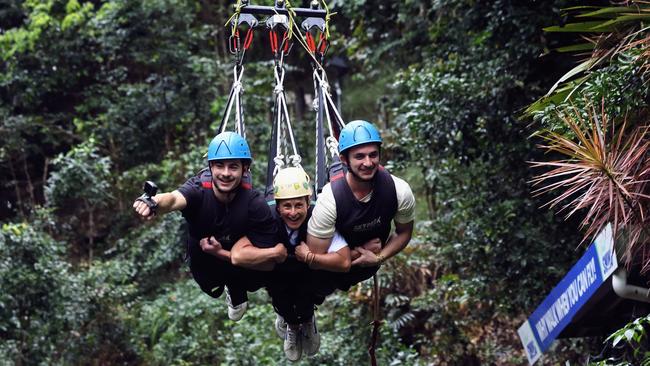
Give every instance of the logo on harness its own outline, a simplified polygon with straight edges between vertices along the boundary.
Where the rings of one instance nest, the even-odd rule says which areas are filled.
[[[376,228],[381,225],[381,217],[377,217],[377,218],[369,222],[353,226],[353,232],[361,232],[374,230]]]

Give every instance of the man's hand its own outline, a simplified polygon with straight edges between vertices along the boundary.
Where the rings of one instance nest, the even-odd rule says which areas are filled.
[[[298,260],[306,263],[308,254],[311,253],[308,246],[307,246],[305,242],[301,242],[301,244],[296,247],[295,250],[295,255]]]
[[[380,253],[382,248],[381,245],[381,241],[379,238],[375,238],[368,241],[362,245],[363,248],[372,252],[375,254],[379,254]]]
[[[220,257],[219,254],[222,249],[223,249],[220,243],[221,242],[218,242],[214,236],[209,237],[211,238],[204,238],[199,241],[199,243],[203,252],[210,254],[217,257]]]
[[[152,215],[151,209],[149,207],[146,203],[140,200],[135,200],[133,204],[133,207],[136,213],[146,220],[151,220],[153,219],[155,215]],[[158,203],[154,196],[151,199]]]
[[[276,263],[281,263],[285,261],[287,257],[287,252],[286,248],[282,243],[278,243],[275,247],[276,252],[277,254],[275,260]]]
[[[374,238],[361,245],[361,247],[374,253],[375,254],[379,254],[381,251],[381,240],[378,238]],[[353,261],[360,257],[361,253],[356,249],[352,249],[351,252],[351,258]]]
[[[381,265],[380,264],[379,260],[376,254],[369,250],[365,249],[361,246],[356,248],[359,254],[359,255],[356,259],[351,262],[354,267],[356,265],[362,267],[369,267]]]

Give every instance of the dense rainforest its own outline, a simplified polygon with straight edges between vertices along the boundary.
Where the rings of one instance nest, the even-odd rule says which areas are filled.
[[[258,290],[243,321],[228,321],[225,302],[205,296],[192,279],[185,258],[186,223],[178,212],[145,223],[137,218],[131,207],[145,180],[154,180],[163,191],[172,191],[206,165],[204,154],[220,123],[233,79],[233,58],[228,47],[234,0],[1,0],[0,11],[0,365],[209,364],[234,365],[286,364],[281,343],[273,330],[274,313],[266,293]],[[408,247],[384,265],[379,273],[383,324],[377,346],[379,365],[517,365],[527,363],[516,329],[582,253],[581,217],[559,215],[543,205],[558,193],[534,197],[530,181],[539,172],[528,163],[557,157],[537,147],[540,130],[565,131],[560,106],[587,110],[606,101],[613,115],[625,114],[628,108],[645,111],[648,89],[643,68],[621,55],[595,66],[577,90],[575,101],[539,99],[581,59],[555,50],[580,41],[580,35],[544,32],[544,28],[572,21],[562,9],[577,5],[608,6],[607,1],[423,0],[330,0],[330,44],[326,66],[345,120],[364,119],[380,125],[384,138],[383,165],[410,183],[417,200],[416,230]],[[369,363],[372,280],[338,293],[316,310],[323,341],[318,355],[299,362],[305,365],[353,365]],[[273,69],[266,31],[259,29],[247,54],[243,88],[247,137],[254,156],[252,171],[255,187],[264,187],[273,103]],[[288,56],[285,90],[306,171],[314,170],[314,96],[309,59],[297,44]],[[582,363],[602,349],[603,338],[559,341],[539,364]],[[260,5],[273,5],[273,1],[251,1]]]

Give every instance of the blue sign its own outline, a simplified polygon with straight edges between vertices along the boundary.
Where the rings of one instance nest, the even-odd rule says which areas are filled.
[[[613,241],[611,229],[609,224],[599,235],[585,253],[538,307],[523,325],[519,328],[518,332],[527,355],[530,364],[534,363],[551,345],[564,328],[568,325],[579,310],[614,271],[618,265],[616,257],[613,253]]]

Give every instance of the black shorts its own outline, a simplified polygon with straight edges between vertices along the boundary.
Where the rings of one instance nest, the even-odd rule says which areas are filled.
[[[203,252],[197,242],[190,242],[188,245],[188,252],[190,269],[194,279],[200,287],[202,291],[212,297],[216,298],[220,297],[224,286],[228,286],[230,290],[238,289],[253,292],[267,285],[268,277],[268,272],[263,272],[250,270],[240,267],[234,266],[230,263],[215,257],[213,255]]]

